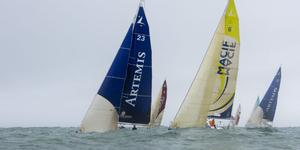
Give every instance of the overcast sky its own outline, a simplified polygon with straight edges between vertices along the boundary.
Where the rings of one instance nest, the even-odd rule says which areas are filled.
[[[21,0],[0,0],[0,120],[0,127],[57,126],[79,126],[80,123],[105,76],[132,20],[138,6],[139,0]],[[299,40],[300,30],[300,0],[238,0],[236,3],[240,21],[241,44],[239,73],[237,85],[237,92],[234,104],[234,114],[239,103],[242,105],[241,127],[246,123],[258,95],[263,97],[278,68],[282,65],[282,80],[277,109],[273,126],[300,126],[300,110],[299,87],[300,83],[299,70],[300,44]],[[191,83],[207,49],[213,34],[227,4],[226,0],[147,0],[145,9],[150,28],[153,58],[153,100],[157,96],[159,88],[166,77],[168,84],[168,99],[163,124],[168,125],[175,115]]]

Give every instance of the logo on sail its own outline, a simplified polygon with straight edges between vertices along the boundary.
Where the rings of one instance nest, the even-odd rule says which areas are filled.
[[[120,115],[119,114],[120,118],[130,119],[133,118],[132,116],[128,115],[127,116],[125,111],[122,111]]]
[[[236,42],[231,42],[227,40],[224,40],[222,44],[221,50],[219,63],[218,68],[217,74],[224,75],[225,75],[229,76],[230,74],[231,67],[230,66],[232,63],[232,59],[234,58],[236,46]]]
[[[135,107],[136,104],[135,104],[138,94],[140,84],[142,76],[143,70],[146,54],[145,52],[138,52],[138,55],[136,64],[136,68],[134,72],[132,84],[131,89],[129,96],[131,97],[130,99],[126,99],[125,102],[134,107]]]
[[[270,112],[268,111],[270,110],[274,100],[275,100],[278,89],[279,88],[274,88],[270,99],[268,102],[266,110],[266,112]]]
[[[143,17],[142,16],[138,16],[140,17],[138,21],[137,20],[137,24],[140,24],[140,26],[144,25],[143,21],[142,23]]]

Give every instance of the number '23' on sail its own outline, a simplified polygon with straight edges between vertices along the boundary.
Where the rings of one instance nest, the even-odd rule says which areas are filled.
[[[81,124],[80,132],[103,132],[115,130],[117,129],[118,122],[134,123],[141,124],[148,124],[150,120],[151,104],[152,76],[152,60],[149,27],[144,10],[144,2],[141,0],[137,14],[126,35],[120,48],[117,53],[109,70],[99,90],[91,104]]]

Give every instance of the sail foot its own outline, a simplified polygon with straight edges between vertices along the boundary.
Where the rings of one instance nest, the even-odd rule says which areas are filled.
[[[89,108],[83,120],[81,125],[80,130],[82,133],[91,132],[101,132],[99,133],[106,132],[116,130],[117,130],[118,116],[116,109],[113,106],[110,102],[103,97],[97,94],[94,99]]]

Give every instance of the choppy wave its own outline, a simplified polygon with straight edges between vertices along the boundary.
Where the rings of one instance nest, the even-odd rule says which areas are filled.
[[[202,129],[185,129],[167,130],[167,128],[154,128],[150,129],[144,128],[140,128],[134,131],[126,129],[101,134],[97,133],[89,133],[85,134],[77,133],[78,128],[43,128],[0,128],[0,149],[7,150],[23,149],[28,150],[72,150],[76,149],[81,150],[124,150],[185,150],[185,149],[192,150],[267,150],[300,150],[300,128],[283,128],[261,129],[253,129],[239,128],[224,130]]]

